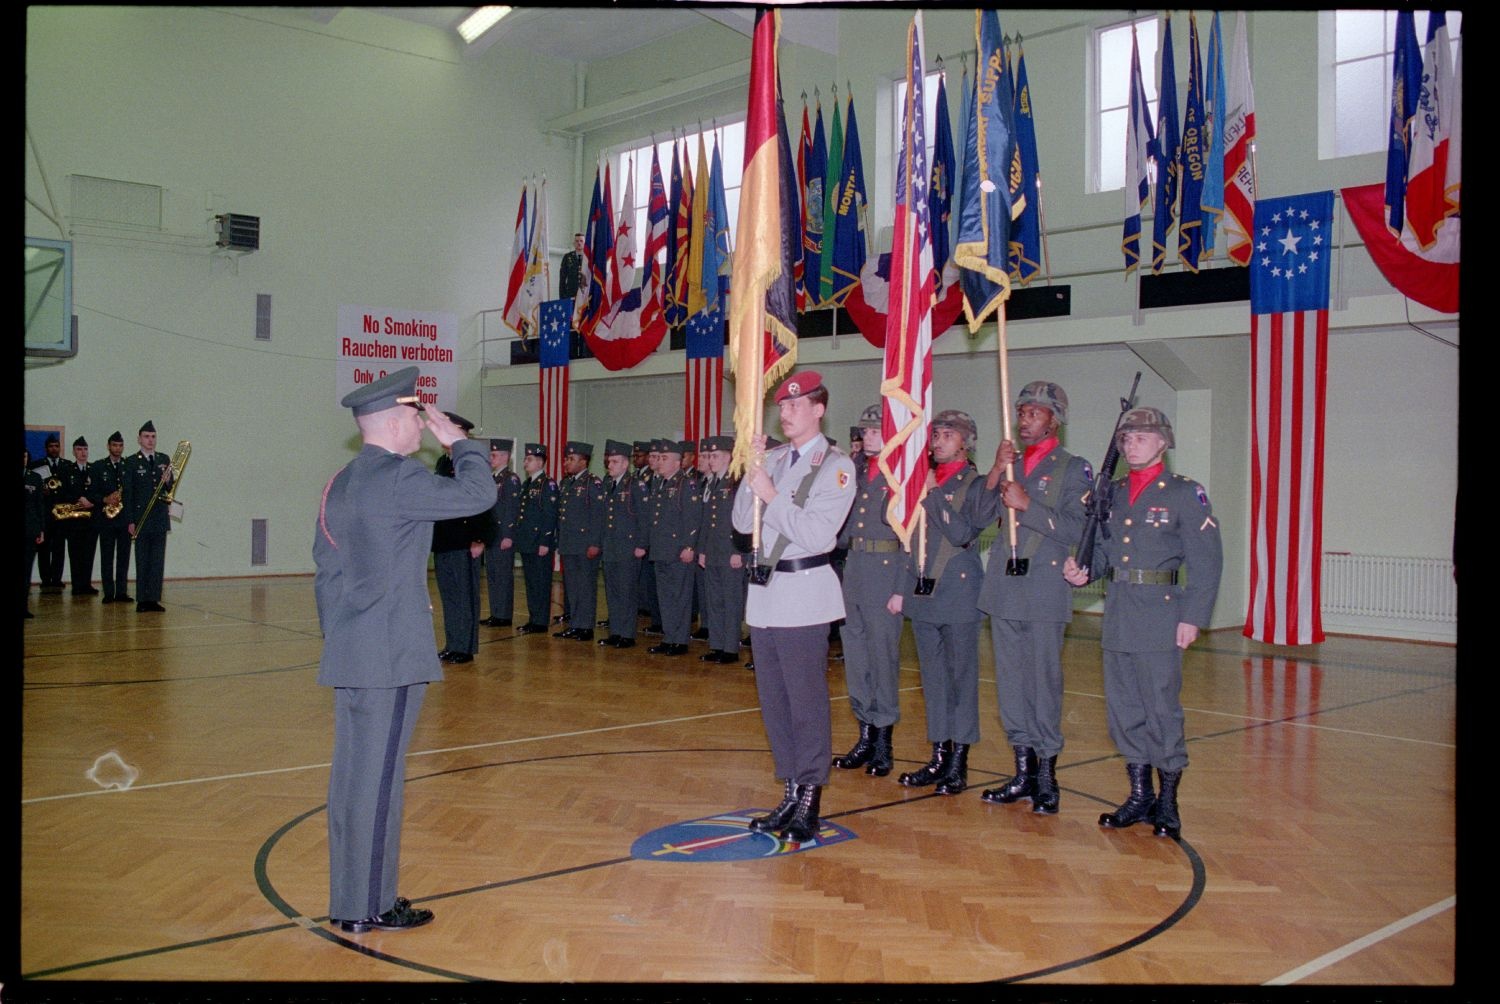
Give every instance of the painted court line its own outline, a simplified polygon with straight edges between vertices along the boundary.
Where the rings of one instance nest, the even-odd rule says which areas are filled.
[[[1293,984],[1429,918],[1453,908],[1456,904],[1456,894],[1388,925],[1268,981],[1262,985],[1272,986]]]

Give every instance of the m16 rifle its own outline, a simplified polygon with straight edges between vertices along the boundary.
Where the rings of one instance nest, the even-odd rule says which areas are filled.
[[[1099,536],[1109,540],[1110,532],[1108,522],[1113,499],[1114,486],[1113,473],[1120,457],[1119,426],[1125,415],[1133,408],[1141,373],[1137,370],[1128,396],[1120,400],[1121,410],[1100,467],[1096,469],[1094,484],[1085,499],[1085,523],[1075,557],[1076,563],[1087,572],[1091,582],[1099,576],[1093,567],[1096,541]]]

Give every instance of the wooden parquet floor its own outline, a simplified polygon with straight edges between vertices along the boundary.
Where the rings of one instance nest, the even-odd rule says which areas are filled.
[[[427,984],[502,981],[555,985],[772,983],[922,986],[1014,982],[1052,986],[1056,997],[1109,984],[1254,988],[1268,985],[1441,988],[1457,983],[1456,663],[1454,648],[1337,637],[1315,648],[1270,650],[1229,631],[1208,633],[1187,656],[1183,697],[1192,759],[1182,784],[1183,840],[1154,839],[1147,826],[1109,832],[1095,821],[1128,790],[1105,725],[1096,617],[1080,616],[1067,632],[1062,812],[1054,818],[980,802],[978,791],[1010,772],[987,641],[982,646],[982,740],[971,752],[970,791],[953,798],[898,786],[894,775],[927,759],[921,690],[909,631],[903,651],[903,719],[895,731],[898,770],[886,779],[835,770],[822,813],[854,838],[797,853],[713,862],[678,853],[632,857],[636,838],[675,823],[773,805],[779,797],[749,671],[697,662],[704,644],[673,660],[579,643],[481,627],[481,653],[430,689],[409,757],[401,891],[438,914],[433,925],[399,934],[342,935],[327,924],[326,790],[331,749],[331,694],[314,683],[320,645],[310,577],[168,582],[163,615],[66,595],[34,596],[24,636],[19,958],[3,994],[54,992],[276,981],[327,987],[354,981]],[[837,752],[854,740],[840,662],[830,664]],[[102,786],[133,769],[129,788]]]

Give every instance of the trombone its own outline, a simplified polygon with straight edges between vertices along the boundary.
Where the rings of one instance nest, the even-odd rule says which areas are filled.
[[[175,495],[191,452],[191,445],[189,441],[179,441],[171,461],[171,479],[167,482],[159,482],[140,516],[135,521],[136,530],[133,538],[138,536],[145,524],[146,519],[159,499],[170,505],[175,499]]]

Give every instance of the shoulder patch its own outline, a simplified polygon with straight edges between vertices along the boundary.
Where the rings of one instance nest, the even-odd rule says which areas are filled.
[[[1205,491],[1201,485],[1195,484],[1194,486],[1196,496],[1201,505],[1205,506],[1205,507],[1209,505],[1209,501]]]
[[[1086,481],[1092,483],[1094,479],[1094,475],[1090,464],[1085,460],[1083,463],[1083,467],[1084,477]]]
[[[847,472],[840,470],[837,475],[837,482],[838,486],[841,490],[847,487],[850,481],[849,475]]]

